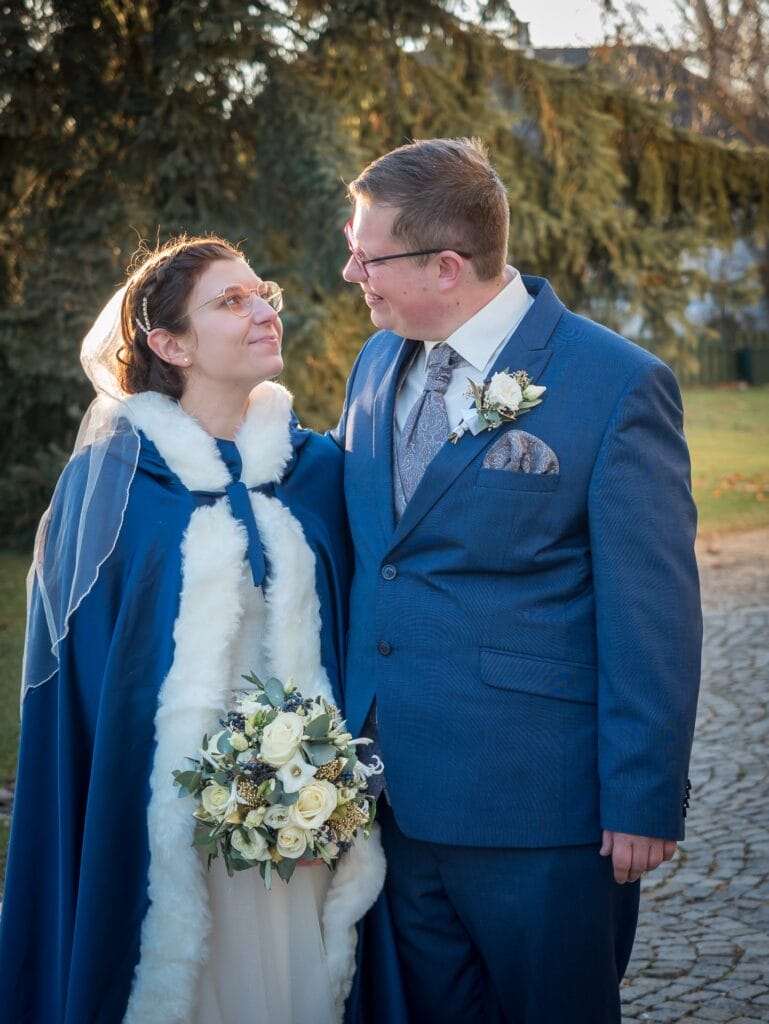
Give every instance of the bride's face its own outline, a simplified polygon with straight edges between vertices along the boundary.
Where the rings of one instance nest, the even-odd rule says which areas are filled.
[[[197,383],[237,384],[252,387],[279,374],[283,368],[281,349],[283,326],[277,312],[265,299],[253,294],[251,312],[242,317],[233,312],[224,296],[225,289],[246,289],[241,294],[248,301],[248,290],[257,288],[264,283],[243,260],[222,259],[209,264],[198,280],[187,302],[190,326],[182,341],[188,361],[185,367],[189,375],[198,378]]]

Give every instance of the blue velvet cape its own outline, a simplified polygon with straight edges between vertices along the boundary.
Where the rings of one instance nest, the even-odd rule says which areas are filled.
[[[24,703],[17,784],[0,932],[0,1021],[9,1024],[115,1024],[123,1019],[139,951],[140,931],[147,908],[148,839],[146,818],[158,692],[174,658],[173,630],[181,588],[181,541],[195,507],[214,502],[219,495],[188,491],[161,458],[153,444],[142,434],[139,460],[119,537],[95,584],[72,617],[69,632],[60,645],[58,675],[28,692]],[[342,494],[342,456],[332,441],[292,426],[293,458],[274,493],[297,519],[316,558],[316,582],[322,619],[321,646],[323,664],[335,693],[340,696],[350,557]],[[84,459],[75,457],[65,469],[53,500],[48,540],[73,527],[71,517],[78,515],[85,484]],[[33,593],[28,630],[28,659],[46,658],[50,643],[39,600]],[[233,442],[219,442],[219,450],[235,480],[240,474],[240,457]],[[109,464],[102,485],[109,487]]]

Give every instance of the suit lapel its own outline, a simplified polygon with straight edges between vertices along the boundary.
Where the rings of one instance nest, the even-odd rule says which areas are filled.
[[[548,282],[543,279],[526,277],[524,281],[530,293],[534,294],[535,302],[493,364],[488,376],[497,372],[525,370],[534,383],[539,383],[553,353],[550,340],[565,307],[556,296]],[[393,542],[397,543],[415,527],[448,488],[484,448],[499,437],[504,427],[496,430],[486,430],[474,436],[467,432],[456,444],[446,442],[429,465],[397,525]],[[390,513],[392,516],[392,498],[390,498]],[[534,410],[526,416],[536,415]]]
[[[398,381],[405,363],[416,353],[419,342],[401,338],[400,345],[380,380],[374,396],[372,420],[372,456],[375,473],[375,485],[379,518],[387,543],[392,536],[396,526],[393,495],[393,427],[395,399]]]

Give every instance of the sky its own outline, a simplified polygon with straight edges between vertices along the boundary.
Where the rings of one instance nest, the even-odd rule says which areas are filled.
[[[596,0],[512,0],[511,5],[520,20],[529,22],[531,42],[534,47],[588,46],[600,43],[603,37],[601,18],[602,4]],[[673,0],[641,0],[648,16],[643,23],[652,28],[659,23],[671,29],[675,21]]]

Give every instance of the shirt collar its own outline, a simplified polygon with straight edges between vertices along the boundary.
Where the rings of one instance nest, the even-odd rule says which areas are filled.
[[[490,301],[449,336],[445,340],[464,360],[480,372],[484,371],[491,358],[504,340],[512,334],[531,306],[532,302],[519,273],[514,268],[509,267],[512,277],[508,284]],[[438,342],[423,342],[427,355]]]

